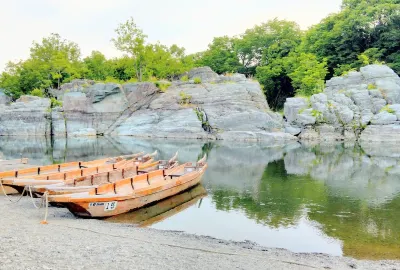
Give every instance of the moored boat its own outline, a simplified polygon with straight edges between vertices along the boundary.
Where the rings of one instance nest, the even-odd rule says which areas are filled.
[[[96,160],[85,162],[77,161],[79,162],[72,162],[52,165],[42,166],[25,169],[2,172],[0,172],[0,181],[2,185],[11,187],[21,193],[27,185],[32,186],[36,185],[53,184],[76,178],[77,177],[90,175],[98,173],[112,171],[125,166],[128,159],[139,163],[146,162],[153,162],[153,157],[156,153],[144,155],[142,152],[136,154]]]
[[[205,157],[194,164],[190,163],[186,163],[175,168],[164,170],[160,170],[120,180],[114,183],[104,184],[85,192],[60,195],[48,195],[49,202],[57,203],[67,207],[73,214],[83,217],[100,218],[113,216],[131,211],[140,208],[153,202],[161,200],[170,197],[188,189],[200,183],[202,177],[207,167]]]

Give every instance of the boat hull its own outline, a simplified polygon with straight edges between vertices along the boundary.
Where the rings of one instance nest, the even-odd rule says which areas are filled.
[[[129,199],[108,201],[104,201],[96,203],[92,202],[70,202],[60,203],[65,205],[73,214],[80,217],[91,218],[100,218],[109,217],[129,212],[133,210],[138,209],[149,204],[153,203],[178,194],[199,184],[204,172],[190,179],[181,183],[181,184],[166,188],[145,196],[138,197],[134,197]]]

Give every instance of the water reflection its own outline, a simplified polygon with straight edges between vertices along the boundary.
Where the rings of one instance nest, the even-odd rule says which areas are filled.
[[[197,204],[200,200],[199,208],[201,204],[201,199],[206,196],[207,193],[204,187],[200,183],[200,185],[179,194],[138,210],[126,214],[120,215],[106,219],[110,222],[121,223],[126,223],[133,224],[139,227],[145,227],[153,225],[181,212],[186,209]]]
[[[209,168],[204,177],[203,184],[208,193],[199,209],[197,194],[185,194],[127,215],[115,218],[115,222],[131,222],[160,229],[178,230],[237,241],[250,240],[266,246],[286,248],[298,252],[318,252],[372,259],[400,259],[400,162],[400,147],[395,145],[375,145],[333,144],[327,145],[294,143],[281,147],[270,148],[259,144],[161,140],[139,140],[128,137],[111,138],[107,137],[58,139],[52,142],[43,138],[4,138],[0,139],[0,151],[4,158],[11,159],[18,158],[22,154],[35,164],[48,164],[76,160],[86,160],[141,151],[152,152],[157,149],[162,159],[170,158],[179,149],[179,161],[194,161],[204,154],[208,154]]]

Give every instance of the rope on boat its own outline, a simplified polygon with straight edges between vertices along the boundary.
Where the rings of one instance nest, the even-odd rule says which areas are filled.
[[[48,191],[46,191],[43,195],[44,197],[44,201],[42,196],[42,202],[45,201],[45,214],[44,218],[40,223],[44,225],[49,223],[47,222],[48,212]]]
[[[22,198],[27,191],[26,185],[24,188],[24,189],[21,194],[19,198],[15,201],[14,202],[11,198],[11,196],[9,196],[5,190],[4,186],[1,180],[0,181],[0,186],[2,190],[3,193],[8,200],[12,203],[18,203]]]
[[[38,204],[37,206],[34,200],[31,186],[29,184],[28,188],[30,197],[33,205],[36,209],[40,209],[42,208],[44,203],[43,202],[43,196],[41,202],[41,203],[38,207]]]
[[[48,224],[47,220],[48,214],[48,191],[46,191],[43,195],[41,199],[41,202],[39,206],[37,205],[36,204],[33,197],[32,190],[31,186],[29,184],[28,188],[32,203],[35,208],[39,210],[44,207],[45,207],[45,214],[44,219],[39,223],[44,224]]]

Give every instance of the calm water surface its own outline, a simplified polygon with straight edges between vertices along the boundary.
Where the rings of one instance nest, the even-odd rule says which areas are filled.
[[[359,145],[350,144],[308,145],[295,143],[282,147],[268,147],[258,144],[250,144],[190,141],[137,140],[132,138],[60,139],[53,142],[39,138],[1,138],[0,150],[4,158],[17,158],[21,155],[29,157],[31,163],[46,164],[76,160],[87,160],[141,151],[151,152],[158,149],[160,159],[169,158],[179,149],[179,161],[195,161],[204,154],[208,155],[209,168],[205,175],[201,186],[141,210],[116,217],[107,221],[129,223],[164,230],[175,230],[229,240],[242,241],[249,240],[268,247],[285,248],[295,252],[316,252],[370,259],[400,259],[400,147],[393,145]]]

